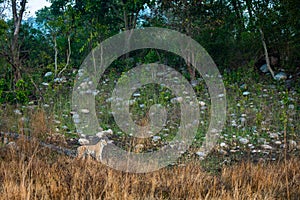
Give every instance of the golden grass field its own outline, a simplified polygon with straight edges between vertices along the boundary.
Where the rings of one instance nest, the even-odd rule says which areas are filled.
[[[255,199],[299,199],[300,195],[300,159],[293,156],[286,160],[271,163],[265,162],[241,162],[229,166],[225,166],[217,173],[210,173],[202,168],[199,161],[191,161],[183,165],[168,167],[155,172],[144,174],[134,174],[116,171],[105,166],[100,163],[93,160],[89,160],[85,161],[71,158],[51,152],[49,149],[42,148],[34,141],[30,142],[19,139],[16,143],[18,148],[6,147],[2,147],[0,152],[0,199],[40,199],[126,199],[226,199],[230,200]]]

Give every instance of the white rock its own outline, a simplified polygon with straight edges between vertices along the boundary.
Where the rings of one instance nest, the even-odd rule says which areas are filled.
[[[113,133],[114,132],[110,129],[102,131],[104,133],[102,134],[108,135],[112,135]]]
[[[182,97],[178,97],[176,98],[177,102],[181,103],[183,100],[183,98]]]
[[[58,120],[54,120],[52,121],[56,124],[60,124],[62,122]]]
[[[12,148],[17,148],[17,146],[15,142],[9,142],[7,145],[7,147]]]
[[[288,108],[292,110],[294,110],[295,106],[292,104],[291,104],[287,106],[289,107]]]
[[[89,140],[82,138],[81,137],[78,141],[79,144],[82,145],[88,145],[89,144]]]
[[[264,138],[258,138],[258,143],[265,143],[266,141],[266,139]]]
[[[274,148],[272,146],[265,144],[261,145],[262,148],[266,150],[272,150]]]
[[[200,152],[196,152],[196,156],[197,155],[201,158],[203,158],[207,155],[203,152],[199,151]]]
[[[279,138],[278,137],[278,133],[270,133],[270,138],[275,139]]]
[[[161,140],[161,137],[159,136],[153,136],[153,139],[152,140],[156,142],[159,140]]]
[[[142,95],[139,93],[135,93],[134,92],[133,97],[140,97]]]
[[[44,76],[44,77],[48,77],[53,75],[53,73],[51,72],[47,72]]]
[[[81,109],[81,113],[85,114],[89,114],[87,113],[91,112],[87,109]]]
[[[293,149],[297,147],[297,142],[293,140],[290,140],[288,141],[289,149]]]
[[[240,138],[239,141],[241,143],[245,145],[245,144],[249,143],[249,140],[245,138]]]
[[[246,122],[246,118],[242,117],[241,116],[240,121],[242,126],[245,126]]]
[[[287,79],[287,77],[286,73],[282,72],[280,72],[274,76],[274,79],[277,80],[283,80]]]
[[[243,91],[243,96],[247,96],[251,93],[249,91],[245,91],[244,93]]]
[[[267,64],[265,64],[261,66],[260,69],[263,73],[267,73],[269,70],[267,66]]]
[[[204,101],[199,101],[199,105],[201,106],[205,106],[206,105]]]
[[[14,113],[18,115],[22,115],[22,113],[19,109],[15,109],[14,112]]]
[[[283,143],[280,141],[275,141],[274,143],[277,145],[281,145]]]
[[[42,85],[47,86],[49,86],[49,83],[43,82],[42,81]]]
[[[227,144],[223,142],[221,144],[220,142],[220,147],[227,147]]]

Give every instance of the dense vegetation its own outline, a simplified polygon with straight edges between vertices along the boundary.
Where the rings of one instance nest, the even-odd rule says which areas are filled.
[[[34,17],[27,17],[26,0],[0,0],[0,137],[0,194],[6,199],[103,199],[194,199],[297,199],[300,191],[299,173],[300,137],[300,86],[300,16],[298,12],[300,5],[297,0],[223,0],[217,1],[207,0],[49,0],[52,5],[39,10]],[[92,160],[85,162],[60,155],[46,148],[42,148],[39,143],[43,142],[75,150],[78,145],[78,133],[75,127],[76,119],[71,108],[71,97],[75,78],[84,59],[102,41],[124,31],[145,27],[161,27],[176,30],[191,37],[206,49],[215,62],[221,74],[226,89],[227,111],[227,119],[217,145],[204,160],[200,150],[208,126],[211,106],[210,97],[205,80],[191,65],[175,54],[155,49],[145,49],[133,51],[118,58],[109,67],[101,78],[95,91],[96,109],[100,126],[104,129],[113,129],[113,134],[108,138],[121,148],[138,153],[155,151],[173,139],[177,132],[180,121],[179,101],[173,92],[163,85],[149,84],[137,89],[132,95],[130,101],[130,110],[134,123],[145,127],[149,122],[148,110],[154,104],[159,103],[167,108],[168,120],[164,128],[155,136],[145,139],[134,138],[120,129],[115,121],[110,107],[112,103],[111,95],[117,81],[129,70],[142,63],[161,63],[173,67],[190,82],[197,96],[201,119],[195,140],[188,150],[178,159],[177,163],[155,173],[143,174],[131,174],[114,170]],[[17,133],[35,138],[31,141],[20,139],[15,141],[6,133]],[[136,147],[143,145],[137,152]],[[275,78],[279,74],[283,76]]]

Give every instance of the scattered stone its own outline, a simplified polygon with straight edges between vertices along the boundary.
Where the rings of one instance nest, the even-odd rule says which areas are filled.
[[[56,124],[60,124],[61,122],[58,120],[54,120],[52,121]]]
[[[9,142],[6,146],[10,148],[17,148],[17,147],[16,143],[12,141],[13,142]]]
[[[283,80],[287,79],[287,77],[286,73],[282,72],[280,72],[274,76],[274,79],[277,80]]]
[[[49,83],[45,82],[42,82],[42,85],[47,86],[49,86]]]
[[[294,110],[295,106],[292,104],[291,104],[287,106],[289,107],[288,108],[292,110]]]
[[[206,103],[202,101],[199,101],[199,105],[202,107],[206,105]]]
[[[183,99],[182,97],[178,97],[176,98],[177,102],[182,103]]]
[[[244,144],[244,145],[249,143],[249,140],[245,138],[240,138],[239,141],[240,143]]]
[[[225,147],[225,149],[228,145],[226,143],[222,142],[221,144],[220,142],[220,147]]]
[[[279,135],[278,137],[278,133],[270,133],[270,138],[274,139],[278,139]]]
[[[265,64],[260,67],[261,72],[265,73],[269,72],[269,70],[267,66],[267,64]]]
[[[264,138],[258,138],[258,143],[264,143],[262,144],[266,143],[266,139]]]
[[[274,148],[272,146],[265,144],[261,145],[262,148],[266,150],[272,150]]]
[[[22,115],[22,113],[19,109],[15,109],[14,112],[14,113],[18,115]]]
[[[82,138],[81,137],[78,141],[79,144],[83,146],[84,145],[88,145],[89,144],[89,140]]]
[[[87,113],[91,112],[87,109],[81,109],[81,113],[85,114],[89,114]]]
[[[247,83],[246,85],[245,83],[241,85],[240,88],[242,90],[246,90],[248,88]]]
[[[110,129],[106,130],[104,132],[111,135],[113,134],[113,131]]]
[[[205,159],[203,158],[207,155],[203,152],[199,151],[200,152],[196,152],[196,156],[197,154],[200,158],[201,159]]]
[[[241,126],[245,126],[246,122],[246,118],[242,117],[240,118]]]
[[[228,154],[227,151],[226,151],[222,149],[221,150],[220,148],[219,153],[223,155],[227,155]]]
[[[156,141],[161,140],[161,137],[160,136],[153,136],[153,139],[151,139],[155,142],[158,142]]]
[[[281,145],[283,143],[280,141],[275,141],[274,143],[277,145]]]
[[[134,92],[133,97],[140,97],[142,95],[139,93],[135,93]]]
[[[44,76],[44,77],[48,77],[53,75],[53,72],[47,72]]]
[[[288,143],[289,149],[291,149],[291,150],[296,148],[297,146],[297,142],[293,140],[289,140]]]
[[[251,93],[249,91],[245,91],[244,93],[243,91],[243,96],[247,96]]]

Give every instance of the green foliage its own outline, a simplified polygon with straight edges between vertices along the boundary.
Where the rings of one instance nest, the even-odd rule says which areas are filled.
[[[28,103],[29,99],[30,89],[29,91],[30,87],[29,89],[29,84],[22,79],[21,79],[17,81],[16,86],[15,95],[16,93],[16,98],[17,102],[22,103]]]

